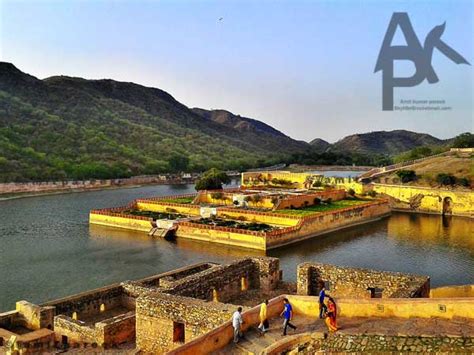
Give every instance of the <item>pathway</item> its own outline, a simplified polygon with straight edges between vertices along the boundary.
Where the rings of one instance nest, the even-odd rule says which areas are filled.
[[[353,335],[358,334],[408,335],[422,335],[433,336],[438,335],[469,336],[474,336],[474,319],[456,318],[451,320],[435,318],[338,318],[338,324],[341,328],[340,333]],[[263,336],[260,336],[258,330],[254,327],[248,330],[245,334],[245,339],[240,340],[237,344],[231,343],[219,351],[214,353],[219,355],[230,354],[259,354],[266,348],[278,341],[282,339],[282,318],[273,318],[270,323],[270,331]],[[307,317],[295,316],[293,322],[298,328],[294,331],[289,329],[288,336],[301,333],[318,331],[321,332],[327,332],[327,328],[322,320]]]

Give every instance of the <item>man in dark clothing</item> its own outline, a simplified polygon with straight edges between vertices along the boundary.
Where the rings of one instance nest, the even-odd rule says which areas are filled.
[[[325,297],[326,297],[325,291],[325,287],[323,284],[320,292],[319,295],[319,308],[320,312],[319,316],[321,320],[322,319],[324,314],[327,312],[327,307],[324,302]]]

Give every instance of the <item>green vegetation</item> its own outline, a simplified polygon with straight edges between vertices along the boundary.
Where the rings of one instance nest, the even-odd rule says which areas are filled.
[[[470,133],[471,132],[466,132],[455,137],[452,147],[455,148],[474,148],[474,134]]]
[[[414,170],[398,170],[396,173],[396,174],[400,179],[402,183],[406,183],[417,180],[417,176]]]
[[[195,197],[192,196],[190,197],[169,198],[160,200],[160,202],[176,203],[183,204],[191,204],[193,201]]]
[[[243,223],[239,221],[225,219],[217,218],[202,218],[193,222],[201,224],[216,226],[241,229],[243,230],[260,231],[267,232],[275,229],[275,227],[269,225],[264,223]]]
[[[393,159],[394,162],[397,163],[414,160],[422,158],[433,155],[439,154],[449,150],[450,147],[455,148],[470,148],[474,147],[474,134],[467,132],[457,136],[451,140],[445,141],[444,145],[436,145],[432,146],[428,145],[417,147],[415,148],[397,155]],[[452,144],[448,143],[452,140]]]
[[[426,157],[432,155],[437,155],[450,149],[444,146],[436,146],[432,147],[428,146],[420,146],[422,147],[417,147],[411,150],[398,155],[393,158],[394,162],[397,163],[414,160]]]
[[[40,80],[23,73],[9,63],[0,63],[0,182],[129,177],[134,175],[168,173],[184,171],[200,172],[214,167],[225,170],[241,170],[280,163],[287,152],[303,149],[306,145],[286,137],[253,130],[238,131],[202,117],[178,102],[166,92],[130,83],[117,82],[110,80],[86,80],[78,78],[56,77]]]
[[[374,197],[377,195],[377,192],[373,190],[371,190],[367,192],[367,195],[373,198]]]
[[[155,220],[160,219],[164,219],[173,220],[186,217],[185,215],[177,213],[169,213],[155,212],[142,210],[132,209],[127,209],[121,212],[124,214],[128,214],[131,215],[147,217],[151,218]]]
[[[224,172],[214,168],[212,168],[204,173],[196,183],[195,188],[197,191],[204,190],[213,190],[222,189],[223,185],[230,183],[230,179],[228,175]]]
[[[285,215],[305,216],[317,213],[330,211],[349,207],[354,206],[360,204],[367,203],[367,201],[361,200],[348,199],[344,200],[334,201],[330,203],[323,203],[316,205],[295,209],[288,209],[278,210],[274,213],[287,214]]]
[[[272,185],[283,186],[287,187],[292,185],[293,184],[291,180],[285,179],[272,178],[271,183]]]
[[[471,185],[469,179],[464,177],[458,178],[451,174],[441,173],[436,176],[436,180],[440,185],[449,186],[459,185],[467,187]]]

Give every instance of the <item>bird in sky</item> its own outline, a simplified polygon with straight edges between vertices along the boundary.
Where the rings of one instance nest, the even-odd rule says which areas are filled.
[[[223,17],[221,17],[220,16],[219,21],[222,21],[223,19]]]

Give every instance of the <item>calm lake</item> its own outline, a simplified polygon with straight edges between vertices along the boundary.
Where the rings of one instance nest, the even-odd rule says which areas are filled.
[[[13,309],[16,301],[24,299],[34,302],[42,302],[116,282],[144,277],[201,261],[213,261],[220,262],[247,255],[259,255],[255,252],[189,241],[170,242],[163,240],[151,240],[144,234],[96,226],[88,226],[88,213],[90,209],[124,205],[135,198],[194,192],[192,185],[176,186],[155,186],[54,195],[0,201],[0,311]],[[455,284],[474,283],[474,249],[473,222],[465,218],[444,219],[440,216],[395,213],[391,216],[381,221],[338,232],[272,251],[268,255],[280,257],[285,279],[294,280],[296,276],[296,265],[302,262],[310,261],[387,270],[427,274],[431,276],[432,286]]]

